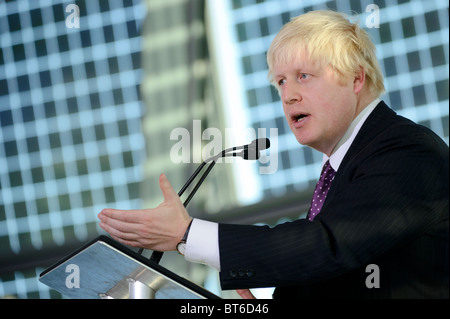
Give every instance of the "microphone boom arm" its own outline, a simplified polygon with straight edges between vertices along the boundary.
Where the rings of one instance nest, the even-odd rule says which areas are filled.
[[[200,172],[208,162],[211,162],[208,167],[192,190],[183,204],[185,208],[186,207],[210,172],[219,158],[228,157],[230,156],[237,157],[237,156],[247,160],[255,160],[259,159],[260,153],[260,149],[265,149],[270,147],[269,139],[257,139],[250,144],[242,146],[229,148],[224,150],[216,155],[209,158],[201,163],[178,193],[178,196],[182,197],[181,196]],[[159,263],[164,253],[159,251],[154,250],[150,258],[150,260],[156,263]],[[142,254],[144,248],[140,248],[138,251],[139,254]],[[239,152],[234,152],[239,150],[243,150]],[[264,146],[262,141],[264,140]]]

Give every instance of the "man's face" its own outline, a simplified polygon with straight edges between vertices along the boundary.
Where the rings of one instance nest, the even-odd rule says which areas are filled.
[[[274,80],[277,84],[280,94],[286,119],[298,142],[303,145],[307,145],[329,156],[338,142],[342,137],[352,121],[359,113],[357,93],[358,89],[357,81],[353,78],[342,78],[338,82],[338,75],[328,66],[322,67],[303,57],[296,57],[291,62],[281,65],[274,65],[273,70]]]

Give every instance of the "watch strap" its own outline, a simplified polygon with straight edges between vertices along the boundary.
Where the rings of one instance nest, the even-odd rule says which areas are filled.
[[[188,237],[189,232],[193,221],[193,219],[191,219],[191,220],[182,239],[181,241],[184,242],[186,242]]]

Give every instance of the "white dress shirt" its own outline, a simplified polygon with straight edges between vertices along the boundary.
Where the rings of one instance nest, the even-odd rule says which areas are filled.
[[[192,223],[186,243],[185,259],[191,262],[201,263],[206,264],[220,271],[220,257],[218,231],[218,223],[198,219],[194,219]],[[378,97],[360,112],[361,113],[353,120],[345,134],[335,147],[335,149],[330,157],[324,154],[322,162],[324,163],[329,159],[333,169],[337,172],[340,165],[351,144],[358,133],[361,127],[367,118],[380,101]]]

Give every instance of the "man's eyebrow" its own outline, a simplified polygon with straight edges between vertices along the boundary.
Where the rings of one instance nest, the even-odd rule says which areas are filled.
[[[272,76],[274,77],[272,78],[278,78],[285,77],[285,75],[283,74],[276,74]]]

